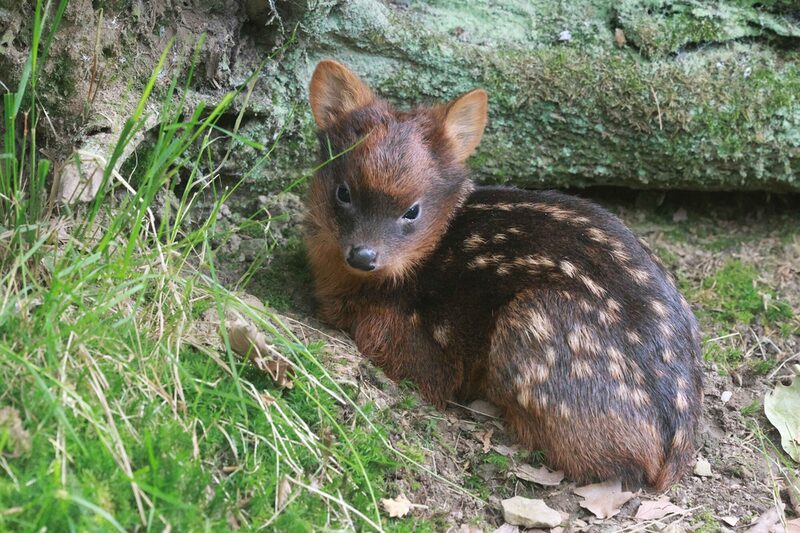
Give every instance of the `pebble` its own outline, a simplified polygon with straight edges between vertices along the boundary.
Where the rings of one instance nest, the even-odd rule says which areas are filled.
[[[700,457],[697,460],[694,470],[694,474],[701,477],[712,477],[711,464],[704,458]]]

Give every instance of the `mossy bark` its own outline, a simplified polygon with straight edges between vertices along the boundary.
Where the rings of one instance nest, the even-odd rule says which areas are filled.
[[[130,79],[141,79],[169,36],[177,38],[178,57],[188,57],[198,33],[208,32],[193,98],[212,102],[244,80],[273,49],[284,46],[264,70],[249,99],[241,131],[263,142],[283,134],[274,158],[255,181],[263,190],[275,190],[302,175],[313,163],[317,149],[305,87],[317,60],[330,56],[348,64],[383,95],[401,107],[449,99],[478,85],[490,93],[490,123],[483,141],[471,164],[479,179],[534,187],[612,185],[649,188],[800,190],[800,10],[791,0],[706,2],[691,0],[500,0],[490,4],[474,1],[361,0],[284,3],[273,12],[266,0],[195,0],[193,4],[154,8],[143,2],[106,2],[107,11],[100,29],[107,37],[101,60],[107,80],[92,104],[81,109],[89,123],[111,105],[122,109],[137,96]],[[235,176],[257,157],[245,148],[230,158],[226,171]],[[84,95],[85,74],[60,77],[77,87],[72,92],[62,86],[62,95]],[[81,46],[94,48],[95,27],[84,19],[73,26],[86,34]],[[74,0],[69,9],[82,9],[98,25],[97,12],[88,0]],[[72,143],[85,142],[75,126]],[[70,58],[81,57],[72,47]]]

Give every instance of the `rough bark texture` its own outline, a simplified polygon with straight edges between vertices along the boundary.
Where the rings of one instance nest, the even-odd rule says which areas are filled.
[[[200,33],[207,33],[192,97],[212,104],[245,80],[271,52],[283,46],[266,64],[250,97],[240,132],[266,144],[282,131],[285,136],[255,182],[265,190],[274,190],[298,178],[314,161],[317,149],[305,86],[318,59],[329,56],[347,63],[380,93],[401,106],[451,98],[478,85],[490,93],[490,125],[471,166],[482,180],[530,186],[616,185],[666,188],[800,190],[800,9],[793,0],[708,2],[685,0],[499,0],[493,3],[448,0],[383,2],[375,0],[278,2],[274,11],[267,0],[191,0],[155,2],[140,0],[71,0],[65,24],[54,45],[40,95],[53,124],[45,150],[61,160],[77,147],[103,154],[133,107],[163,47],[174,37],[177,42],[168,60],[170,73],[184,68]],[[31,1],[0,0],[0,81],[14,88],[30,41]],[[239,148],[223,170],[230,176],[239,175],[259,154]]]

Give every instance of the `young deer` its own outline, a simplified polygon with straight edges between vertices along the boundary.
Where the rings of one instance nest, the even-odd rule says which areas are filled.
[[[320,62],[310,83],[311,110],[318,126],[323,160],[343,152],[316,173],[310,185],[306,242],[322,319],[351,333],[360,351],[394,380],[414,380],[423,397],[442,410],[447,402],[486,398],[501,407],[513,432],[525,447],[543,450],[550,466],[577,480],[621,478],[628,484],[647,483],[660,492],[678,480],[693,457],[695,431],[702,400],[699,333],[692,311],[657,258],[618,218],[590,202],[554,192],[534,192],[505,187],[475,187],[463,163],[479,144],[487,119],[487,93],[477,88],[448,104],[399,112],[374,94],[354,73],[335,61]]]

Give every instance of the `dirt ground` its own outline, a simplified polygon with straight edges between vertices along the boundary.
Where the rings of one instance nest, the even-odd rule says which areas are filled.
[[[640,504],[660,496],[640,489],[612,518],[600,519],[579,505],[582,498],[572,492],[577,486],[568,479],[551,488],[520,479],[515,473],[525,463],[537,464],[540,455],[517,449],[499,417],[480,415],[473,409],[452,405],[442,414],[422,402],[411,389],[394,384],[363,359],[347,336],[314,320],[308,273],[303,268],[302,249],[296,241],[290,253],[301,207],[295,198],[274,207],[272,213],[286,211],[290,220],[272,228],[280,242],[273,259],[247,289],[276,306],[303,340],[326,342],[326,365],[342,381],[358,385],[360,402],[372,402],[389,413],[394,429],[389,438],[400,448],[414,447],[422,451],[429,474],[405,468],[398,470],[390,485],[418,506],[411,513],[454,531],[491,531],[504,524],[501,500],[517,495],[541,499],[563,515],[563,531],[745,531],[772,509],[783,508],[786,521],[800,516],[800,502],[790,493],[798,488],[798,465],[780,451],[780,438],[763,413],[763,397],[779,382],[789,380],[800,361],[800,198],[757,194],[638,193],[613,189],[579,193],[595,199],[617,214],[653,247],[676,276],[702,324],[706,357],[704,414],[699,434],[697,456],[711,464],[704,477],[690,472],[664,495],[680,510],[659,519],[635,519]],[[762,531],[784,531],[786,526],[766,514]],[[732,286],[726,276],[732,272],[752,273],[752,279],[740,275]],[[760,302],[747,314],[754,293]],[[778,318],[767,311],[780,303]],[[245,258],[236,248],[231,257]],[[279,298],[274,287],[281,286]]]

